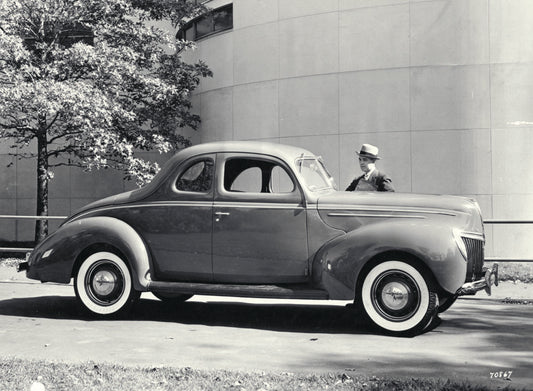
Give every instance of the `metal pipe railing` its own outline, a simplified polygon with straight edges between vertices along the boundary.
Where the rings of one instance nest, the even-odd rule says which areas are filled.
[[[0,219],[32,220],[63,220],[67,218],[67,216],[28,216],[6,215],[0,215]],[[519,220],[497,219],[486,219],[483,224],[533,224],[533,220]],[[533,263],[533,259],[511,258],[487,257],[484,261],[491,262],[516,262]],[[0,251],[7,252],[31,252],[34,248],[10,247],[0,247]]]
[[[533,224],[533,220],[520,220],[498,219],[486,219],[483,224],[489,224],[493,225],[504,224],[508,225],[521,224]],[[515,258],[490,257],[489,257],[486,257],[485,260],[487,262],[500,262],[504,263],[509,262],[516,262],[533,263],[533,259]]]
[[[13,220],[63,220],[67,218],[67,216],[38,216],[16,215],[0,215],[0,219]],[[0,247],[0,251],[5,252],[23,252],[21,253],[31,252],[34,248],[18,247]]]
[[[0,215],[0,219],[5,219],[26,220],[63,220],[67,218],[67,216],[28,216],[8,215]]]
[[[487,262],[500,262],[504,263],[508,262],[509,263],[514,262],[533,263],[533,259],[515,258],[509,258],[491,257],[485,257],[484,261]]]
[[[533,220],[516,220],[496,219],[486,219],[488,220],[484,220],[484,224],[533,224]]]
[[[7,252],[30,252],[34,249],[32,248],[13,247],[0,247],[0,251]]]

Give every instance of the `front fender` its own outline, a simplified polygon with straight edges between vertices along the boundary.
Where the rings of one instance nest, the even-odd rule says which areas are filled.
[[[109,245],[119,250],[127,259],[131,268],[135,289],[143,291],[149,285],[150,257],[146,246],[143,240],[133,228],[121,220],[111,217],[99,216],[79,219],[62,225],[56,232],[49,236],[34,249],[29,258],[29,268],[27,272],[27,277],[45,282],[51,282],[68,283],[73,275],[76,260],[84,250],[94,245]]]
[[[334,239],[326,244],[318,251],[313,263],[313,283],[328,291],[331,299],[340,299],[345,300],[354,298],[357,280],[364,266],[370,261],[381,254],[394,251],[404,253],[416,258],[426,265],[441,288],[450,293],[455,293],[465,281],[467,262],[461,254],[453,236],[452,227],[441,224],[433,224],[429,222],[419,222],[415,224],[411,221],[385,221],[363,226]]]

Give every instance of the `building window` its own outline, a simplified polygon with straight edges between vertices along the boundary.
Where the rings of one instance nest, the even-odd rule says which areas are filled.
[[[75,43],[82,42],[87,45],[94,46],[94,35],[91,29],[82,25],[82,24],[74,22],[72,25],[65,25],[58,27],[49,23],[45,23],[43,27],[45,37],[39,38],[29,35],[23,39],[27,48],[32,51],[37,51],[37,43],[40,42],[50,44],[54,42],[67,48],[72,47]]]
[[[234,28],[233,27],[233,4],[230,4],[211,11],[207,14],[192,20],[184,25],[177,33],[176,38],[183,40],[194,41],[209,35]]]
[[[78,42],[82,42],[90,46],[94,46],[94,34],[91,29],[78,24],[64,30],[60,34],[60,43],[66,47],[70,47]]]

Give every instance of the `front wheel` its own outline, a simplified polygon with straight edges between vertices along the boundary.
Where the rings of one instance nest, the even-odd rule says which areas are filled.
[[[140,293],[133,288],[131,273],[126,263],[120,257],[113,253],[109,252],[97,252],[87,257],[81,264],[75,276],[74,285],[75,293],[78,300],[84,309],[94,315],[105,317],[111,317],[126,312],[139,297]]]
[[[458,297],[459,296],[453,295],[446,295],[448,296],[443,296],[439,298],[439,303],[438,312],[441,313],[447,311],[456,301]]]
[[[417,269],[406,262],[393,260],[380,263],[373,267],[365,276],[359,290],[359,298],[362,307],[368,317],[374,324],[392,334],[397,335],[414,335],[424,329],[433,319],[437,312],[438,298],[431,285]]]

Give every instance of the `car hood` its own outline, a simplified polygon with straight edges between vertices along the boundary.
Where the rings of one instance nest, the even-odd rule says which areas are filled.
[[[477,202],[473,199],[459,196],[418,194],[389,192],[334,192],[318,197],[317,207],[322,218],[328,225],[345,230],[349,230],[361,224],[361,219],[369,218],[376,222],[376,217],[389,218],[410,218],[420,216],[427,218],[458,218],[463,220],[463,227],[474,232],[482,232],[482,220]],[[353,217],[353,219],[346,219],[346,217]]]
[[[435,195],[389,192],[343,192],[339,191],[322,196],[318,200],[318,209],[324,209],[337,208],[346,209],[375,208],[380,207],[406,209],[414,208],[417,209],[430,209],[454,212],[469,212],[476,204],[475,200],[465,197],[445,195]]]

